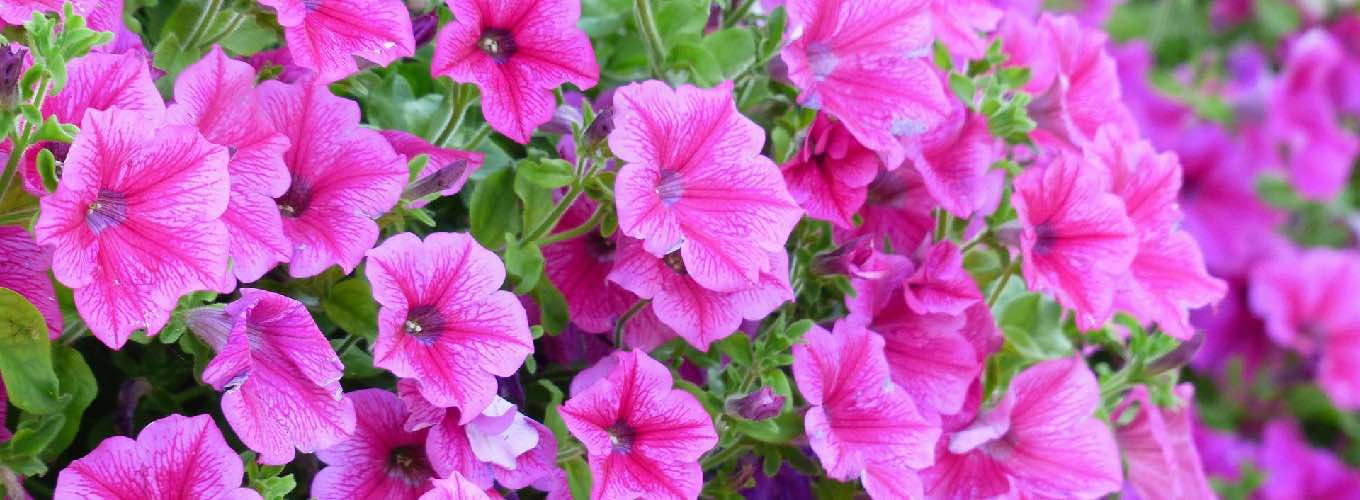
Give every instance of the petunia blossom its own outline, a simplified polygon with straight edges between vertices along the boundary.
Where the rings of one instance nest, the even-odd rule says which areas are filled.
[[[932,41],[930,0],[792,0],[787,3],[789,23],[786,31],[789,42],[780,54],[788,69],[788,77],[801,92],[798,99],[803,106],[823,111],[841,120],[861,144],[880,153],[887,165],[896,165],[904,159],[899,137],[919,134],[936,127],[948,112],[948,101],[942,85],[924,56],[929,54]]]
[[[58,303],[56,293],[48,275],[51,264],[51,251],[40,247],[29,232],[21,226],[0,226],[0,288],[5,288],[13,291],[25,299],[41,313],[47,326],[49,339],[56,340],[63,333],[64,319]]]
[[[1257,450],[1256,465],[1264,471],[1265,480],[1256,493],[1262,500],[1289,500],[1307,498],[1355,499],[1360,488],[1360,472],[1348,465],[1331,452],[1313,447],[1292,421],[1275,420],[1265,423],[1261,447]]]
[[[1030,115],[1039,124],[1036,133],[1048,135],[1074,146],[1081,147],[1093,140],[1098,130],[1104,126],[1114,127],[1121,137],[1137,137],[1137,124],[1121,99],[1121,91],[1115,61],[1106,49],[1107,36],[1103,32],[1081,26],[1073,16],[1054,16],[1046,14],[1040,18],[1039,25],[1043,35],[1032,42],[1051,46],[1056,68],[1056,77],[1046,92],[1037,96],[1030,106]]]
[[[710,290],[697,281],[684,261],[675,253],[659,258],[647,252],[640,241],[624,238],[616,252],[614,269],[609,273],[609,280],[642,298],[652,300],[650,307],[659,321],[675,331],[695,348],[706,351],[712,343],[730,335],[738,329],[743,319],[756,320],[763,318],[783,303],[794,298],[788,277],[788,255],[783,251],[762,251],[770,271],[760,273],[759,282],[748,287],[723,292]]]
[[[911,252],[921,245],[934,228],[935,222],[933,211],[937,205],[926,188],[920,174],[910,168],[900,168],[893,171],[881,170],[874,181],[870,183],[866,200],[859,213],[863,223],[853,229],[835,228],[834,235],[837,242],[844,242],[857,237],[866,237],[879,246],[886,241],[892,249],[905,252]]]
[[[434,487],[432,480],[437,478],[425,448],[427,430],[409,432],[402,427],[409,414],[401,400],[390,392],[379,389],[364,389],[346,394],[353,403],[355,415],[355,432],[347,439],[316,453],[317,458],[326,465],[315,476],[311,485],[311,495],[319,500],[348,500],[372,498],[395,500],[416,500]]]
[[[399,0],[258,0],[260,4],[273,8],[277,13],[277,22],[283,27],[287,48],[297,65],[315,70],[318,83],[327,84],[344,78],[359,70],[359,57],[379,66],[386,66],[397,59],[413,55],[415,47],[410,17],[404,3]]]
[[[925,486],[926,498],[988,498],[1002,495],[1019,498],[1099,498],[1119,490],[1123,483],[1120,457],[1113,432],[1094,413],[1100,402],[1100,386],[1081,358],[1065,358],[1042,362],[1024,370],[1012,379],[1006,392],[993,407],[980,409],[970,424],[947,435],[941,441],[937,464],[921,473]]]
[[[79,500],[93,498],[152,498],[170,500],[245,500],[262,498],[254,490],[241,486],[245,469],[239,456],[228,445],[211,417],[207,415],[188,417],[176,414],[162,418],[147,425],[134,440],[123,436],[108,437],[87,455],[70,463],[59,475],[53,498],[60,500]]]
[[[880,162],[876,154],[859,143],[841,123],[825,114],[818,114],[807,133],[803,146],[796,155],[781,167],[790,194],[812,217],[830,221],[838,227],[849,229],[854,227],[853,217],[863,204],[868,194],[867,186],[874,180],[879,170]]]
[[[434,488],[421,496],[418,500],[489,500],[487,493],[456,472],[447,478],[431,480]]]
[[[592,88],[599,80],[599,68],[589,38],[578,26],[581,6],[579,0],[453,0],[448,3],[455,20],[445,25],[436,42],[432,71],[435,76],[447,76],[457,82],[476,84],[481,91],[484,115],[493,129],[520,143],[527,143],[535,128],[551,120],[556,103],[552,91],[568,81],[580,89]]]
[[[93,53],[68,61],[66,86],[58,93],[43,101],[42,112],[43,116],[53,116],[63,123],[80,125],[87,111],[119,108],[128,111],[142,111],[147,118],[158,118],[165,112],[165,104],[154,84],[145,61],[142,57],[132,53],[116,54]]]
[[[1175,156],[1169,153],[1156,154],[1148,141],[1120,138],[1108,127],[1102,128],[1086,152],[1087,159],[1110,174],[1112,192],[1122,200],[1138,235],[1139,247],[1127,275],[1119,281],[1113,307],[1130,313],[1138,320],[1157,323],[1168,335],[1184,340],[1194,335],[1189,320],[1189,311],[1217,301],[1226,293],[1226,284],[1208,274],[1199,248],[1192,236],[1178,227],[1182,215],[1176,202],[1181,185],[1181,168]]]
[[[1046,166],[1027,170],[1015,180],[1015,196],[1011,199],[1022,227],[1021,240],[1022,268],[1026,283],[1032,289],[1053,294],[1061,304],[1075,310],[1078,327],[1088,329],[1101,325],[1110,316],[1118,279],[1125,275],[1137,252],[1137,233],[1119,197],[1109,192],[1110,182],[1108,173],[1087,163],[1078,154],[1063,151]]]
[[[656,80],[624,86],[615,93],[615,129],[609,136],[609,148],[626,164],[619,170],[615,191],[620,233],[643,241],[646,251],[659,258],[677,251],[692,279],[707,289],[721,291],[748,288],[759,281],[760,274],[775,272],[766,253],[783,250],[784,243],[803,212],[790,196],[776,164],[760,154],[764,141],[763,129],[737,111],[730,81],[708,90],[682,84],[676,91]]]
[[[65,164],[58,190],[41,200],[41,212],[34,228],[38,243],[53,247],[53,271],[57,279],[74,290],[75,305],[93,334],[111,348],[120,349],[134,330],[144,328],[152,336],[166,324],[181,295],[196,291],[217,289],[227,271],[227,231],[220,217],[228,204],[227,149],[210,143],[191,127],[161,124],[160,117],[120,109],[87,112]]]
[[[985,55],[987,48],[986,42],[978,33],[996,30],[1004,12],[989,0],[931,0],[931,24],[934,34],[953,54],[968,59],[978,59]]]
[[[991,134],[985,117],[968,111],[957,100],[949,117],[936,128],[920,136],[905,140],[908,158],[930,194],[944,210],[957,217],[967,218],[976,213],[992,212],[999,202],[1005,181],[1005,171],[991,169],[992,164],[1002,156],[1004,143]]]
[[[1134,415],[1125,423],[1120,423],[1116,429],[1116,438],[1127,463],[1127,481],[1140,498],[1151,500],[1171,500],[1189,498],[1212,498],[1214,494],[1208,483],[1192,433],[1193,411],[1193,386],[1183,383],[1174,390],[1174,407],[1159,407],[1153,402],[1147,387],[1141,385],[1134,387],[1112,416],[1112,420],[1119,422],[1127,415]]]
[[[380,133],[398,154],[406,157],[408,161],[419,155],[426,155],[428,161],[416,180],[407,188],[404,196],[411,200],[411,206],[418,207],[425,205],[423,198],[437,193],[443,196],[451,196],[458,193],[471,175],[482,166],[485,155],[480,152],[460,150],[435,146],[416,135],[401,130],[385,130]]]
[[[283,465],[292,461],[295,449],[308,453],[334,445],[356,431],[353,403],[343,396],[339,380],[345,368],[303,304],[291,298],[268,291],[242,288],[240,299],[226,306],[225,310],[196,310],[190,314],[190,326],[200,325],[194,331],[218,352],[203,371],[202,380],[222,392],[223,412],[236,435],[250,448],[256,451],[262,464]]]
[[[292,245],[288,271],[292,277],[309,277],[319,274],[332,265],[339,265],[346,273],[351,272],[377,240],[379,229],[375,220],[396,205],[410,175],[405,162],[377,132],[361,127],[359,109],[355,102],[334,96],[325,87],[306,82],[291,84],[269,81],[259,86],[257,92],[261,104],[275,129],[287,136],[290,145],[283,158],[291,178],[288,191],[275,201],[282,217],[284,233]]]
[[[1338,407],[1348,409],[1360,408],[1360,324],[1360,311],[1351,306],[1349,298],[1360,292],[1360,256],[1352,251],[1312,249],[1293,256],[1283,257],[1258,266],[1252,276],[1249,297],[1250,308],[1265,321],[1266,331],[1276,343],[1317,361],[1317,379],[1322,388]]]
[[[559,410],[567,428],[585,447],[593,479],[591,497],[596,498],[639,498],[691,499],[698,497],[704,480],[698,458],[718,443],[718,437],[710,417],[693,395],[672,387],[672,376],[665,366],[639,350],[614,354],[618,364],[609,374],[566,402]]]
[[[0,21],[14,25],[22,25],[32,19],[34,13],[62,13],[63,3],[69,2],[73,4],[73,11],[81,16],[87,13],[98,0],[6,0],[0,7]]]
[[[934,445],[940,435],[939,421],[922,416],[910,396],[890,380],[883,339],[850,319],[836,322],[834,334],[816,326],[804,335],[803,343],[793,347],[793,371],[797,385],[810,407],[804,419],[810,445],[831,478],[844,481],[862,477],[866,488],[874,498],[889,498],[885,490],[905,491],[909,497],[920,498],[921,485],[915,470],[929,466],[934,460]]]
[[[512,376],[534,350],[524,308],[512,293],[499,289],[505,278],[505,268],[498,257],[464,233],[432,233],[424,241],[409,232],[394,236],[368,252],[367,275],[380,308],[378,321],[379,331],[373,350],[375,366],[388,369],[399,377],[416,379],[421,395],[438,407],[457,407],[462,413],[460,423],[466,424],[490,405],[497,391],[496,377]]]
[[[618,235],[603,237],[598,230],[589,230],[586,234],[542,247],[545,263],[545,275],[561,293],[566,301],[571,322],[582,330],[593,333],[602,333],[613,329],[615,321],[621,316],[638,300],[635,295],[607,279],[617,258]],[[575,202],[564,214],[554,232],[559,233],[576,228],[590,220],[596,204],[587,199]]]
[[[1278,83],[1268,99],[1270,113],[1266,117],[1268,137],[1279,151],[1290,180],[1298,189],[1299,194],[1309,199],[1323,201],[1333,198],[1347,185],[1356,155],[1360,153],[1360,136],[1344,127],[1339,113],[1341,104],[1333,95],[1333,75],[1343,71],[1347,56],[1340,42],[1326,30],[1315,28],[1305,32],[1290,44]]]
[[[288,138],[276,132],[261,108],[254,87],[256,73],[248,64],[228,58],[220,47],[214,46],[203,59],[186,68],[175,81],[175,103],[167,112],[167,122],[196,127],[209,142],[227,147],[230,154],[228,169],[231,191],[227,209],[221,216],[229,234],[229,251],[234,279],[229,278],[222,289],[230,292],[237,280],[244,283],[256,281],[278,263],[287,261],[292,253],[291,245],[283,230],[282,221],[275,200],[288,191],[291,176],[282,156],[289,147]]]

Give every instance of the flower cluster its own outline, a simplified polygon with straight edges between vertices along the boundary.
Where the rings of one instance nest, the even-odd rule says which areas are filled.
[[[1033,0],[285,0],[232,1],[6,0],[0,10],[0,494],[6,497],[228,499],[742,498],[1168,498],[1352,498],[1360,488],[1360,315],[1350,303],[1360,285],[1360,61],[1360,11],[1344,2],[1217,2],[1075,1],[1047,10]]]

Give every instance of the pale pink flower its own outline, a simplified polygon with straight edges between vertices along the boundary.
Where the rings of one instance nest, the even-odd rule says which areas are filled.
[[[489,500],[487,493],[456,472],[454,472],[447,478],[431,480],[434,488],[421,496],[418,500]]]

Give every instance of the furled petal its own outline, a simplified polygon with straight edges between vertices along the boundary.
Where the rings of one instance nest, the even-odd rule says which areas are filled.
[[[294,61],[299,65],[314,70],[319,83],[327,84],[347,77],[359,70],[357,58],[361,58],[380,66],[385,66],[397,59],[413,55],[415,46],[409,14],[403,2],[396,0],[328,0],[310,1],[288,0],[260,0],[262,4],[275,8],[279,14],[278,19],[284,30],[288,48]],[[300,9],[302,3],[308,6]]]
[[[1141,498],[1152,500],[1170,500],[1186,498],[1213,498],[1193,437],[1191,425],[1192,420],[1193,388],[1188,383],[1176,387],[1176,394],[1181,400],[1176,402],[1177,407],[1163,408],[1153,404],[1146,386],[1136,386],[1112,419],[1118,421],[1130,404],[1137,404],[1137,412],[1131,421],[1118,427],[1115,434],[1128,466],[1128,481]]]
[[[261,464],[283,465],[294,459],[294,448],[308,453],[334,445],[354,431],[354,411],[352,402],[343,397],[339,381],[344,367],[304,306],[293,299],[267,291],[242,288],[241,299],[228,306],[227,311],[236,320],[225,347],[205,368],[201,379],[219,390],[224,390],[223,411],[232,428],[246,445],[257,452]]]
[[[51,264],[51,253],[37,245],[32,235],[21,226],[2,226],[0,230],[0,288],[7,288],[17,293],[33,305],[42,315],[46,323],[50,340],[56,340],[63,333],[64,318],[59,307],[54,288],[47,274]]]
[[[982,295],[976,283],[964,268],[962,254],[957,246],[947,240],[933,246],[914,273],[907,281],[903,289],[907,305],[920,314],[938,313],[958,316],[971,306],[982,301]]]
[[[378,133],[359,126],[359,108],[355,102],[334,96],[325,87],[306,82],[291,84],[269,81],[257,88],[261,104],[276,129],[288,138],[291,145],[283,157],[292,179],[288,192],[278,199],[284,232],[292,244],[289,272],[294,278],[318,275],[332,265],[338,265],[346,272],[351,272],[378,238],[378,225],[373,221],[395,206],[409,177],[405,162]]]
[[[1044,42],[1052,47],[1057,63],[1058,78],[1046,94],[1037,97],[1030,107],[1030,115],[1037,121],[1040,130],[1079,148],[1094,140],[1097,131],[1104,126],[1113,126],[1121,137],[1138,137],[1137,125],[1128,109],[1121,100],[1121,93],[1115,61],[1105,49],[1107,37],[1103,32],[1082,26],[1071,16],[1053,16],[1045,14],[1040,20],[1040,28],[1044,33]]]
[[[763,143],[763,130],[736,110],[729,81],[712,90],[683,85],[675,91],[657,80],[621,87],[614,96],[616,129],[609,136],[610,149],[626,163],[615,182],[620,232],[643,241],[647,251],[658,258],[678,249],[692,278],[705,288],[724,292],[756,284],[762,271],[770,271],[764,252],[779,250],[802,213],[788,192],[775,164],[759,154]]]
[[[81,125],[87,110],[106,110],[116,107],[126,110],[148,112],[146,116],[158,118],[165,111],[165,105],[150,76],[146,62],[138,55],[129,53],[121,54],[92,53],[70,61],[67,66],[67,83],[60,93],[45,100],[42,107],[43,116],[56,116],[62,123]]]
[[[366,272],[380,306],[378,338],[374,347],[375,365],[392,371],[400,377],[416,378],[423,396],[437,406],[460,408],[462,424],[469,422],[491,403],[496,391],[495,376],[511,376],[533,350],[525,309],[511,292],[498,290],[506,274],[500,259],[474,241],[467,233],[433,233],[423,241],[411,233],[402,233],[370,251]]]
[[[431,480],[435,488],[421,495],[420,500],[489,500],[488,494],[456,472],[454,472],[448,478]]]

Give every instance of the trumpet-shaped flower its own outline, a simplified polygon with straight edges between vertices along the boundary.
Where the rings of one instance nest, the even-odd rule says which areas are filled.
[[[327,84],[344,78],[359,70],[358,57],[384,67],[397,59],[414,55],[415,44],[410,16],[404,3],[399,0],[258,0],[262,4],[276,10],[279,25],[283,27],[288,49],[295,64],[314,70],[319,83]]]
[[[311,495],[319,500],[348,500],[374,498],[393,500],[416,500],[434,487],[432,480],[438,478],[426,450],[427,430],[411,432],[402,428],[409,414],[401,400],[390,392],[378,389],[364,389],[346,394],[353,402],[355,417],[355,431],[349,438],[315,454],[326,465],[315,476],[311,485]]]

